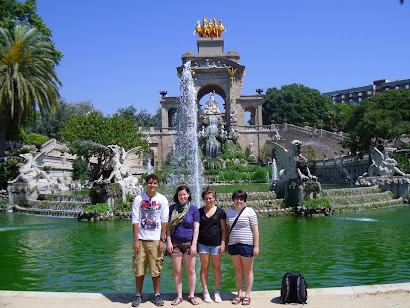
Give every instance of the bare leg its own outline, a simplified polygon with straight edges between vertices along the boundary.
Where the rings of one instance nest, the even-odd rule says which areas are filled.
[[[214,272],[214,276],[215,288],[217,288],[219,289],[221,285],[221,269],[220,264],[221,266],[221,261],[222,255],[213,255],[211,256],[212,260],[212,264]]]
[[[196,255],[191,255],[185,254],[184,256],[187,275],[188,280],[189,294],[190,297],[194,297],[195,295],[196,276],[195,267]]]
[[[245,297],[250,297],[250,293],[252,288],[254,279],[253,270],[253,257],[244,257],[240,256],[241,260],[243,271],[245,283]]]
[[[242,266],[241,257],[240,255],[233,255],[235,256],[231,256],[232,261],[235,271],[235,279],[238,295],[240,297],[242,297],[243,279],[243,270]]]
[[[152,278],[154,289],[155,294],[160,294],[160,274],[159,276],[153,277]]]
[[[201,266],[200,277],[204,291],[208,290],[207,281],[208,283],[208,275],[210,263],[210,254],[202,253],[198,254],[200,255]]]
[[[174,282],[176,290],[177,296],[178,298],[182,298],[182,270],[183,258],[183,254],[173,254],[171,255],[172,259],[174,274]]]
[[[136,277],[136,284],[137,294],[141,294],[142,290],[143,283],[144,281],[145,275],[140,276]]]

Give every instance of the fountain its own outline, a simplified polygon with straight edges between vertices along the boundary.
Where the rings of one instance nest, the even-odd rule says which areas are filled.
[[[403,172],[397,167],[397,162],[389,156],[397,149],[390,147],[384,147],[381,152],[377,147],[374,147],[370,149],[370,155],[372,163],[368,168],[368,172],[359,177],[355,185],[358,186],[366,187],[378,185],[382,191],[391,191],[397,197],[409,197],[410,181],[410,175]]]
[[[214,92],[210,92],[210,101],[206,102],[204,108],[205,118],[204,122],[209,122],[208,126],[206,127],[205,132],[202,136],[203,138],[207,138],[206,142],[205,151],[206,157],[211,158],[217,158],[220,153],[221,144],[217,139],[219,130],[219,126],[223,123],[222,119],[220,115],[220,109],[218,103],[214,99]]]
[[[198,128],[197,113],[197,96],[193,81],[192,74],[189,61],[184,64],[184,68],[181,75],[180,86],[182,94],[176,115],[176,119],[177,136],[175,144],[175,154],[171,162],[174,170],[174,174],[180,174],[179,183],[185,183],[193,187],[193,194],[194,204],[199,207],[201,203],[201,192],[203,184],[203,167],[200,159],[197,129]]]
[[[278,179],[278,174],[276,160],[274,157],[272,160],[272,182],[277,181]]]
[[[279,180],[272,182],[271,190],[274,190],[278,195],[283,196],[286,203],[291,206],[295,207],[301,205],[302,200],[311,200],[320,197],[321,186],[316,177],[311,174],[307,164],[306,158],[301,155],[301,148],[302,142],[294,139],[291,143],[291,149],[289,153],[285,148],[278,144],[273,142],[271,143],[275,151],[275,158],[277,158],[284,168],[279,175]]]

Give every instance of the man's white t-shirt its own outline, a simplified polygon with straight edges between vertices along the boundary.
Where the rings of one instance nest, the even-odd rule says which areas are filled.
[[[137,196],[134,200],[132,207],[132,224],[139,224],[138,233],[138,238],[142,240],[150,240],[159,241],[161,236],[161,226],[163,222],[168,222],[169,212],[169,206],[168,201],[165,196],[157,192],[153,198],[149,198],[145,191],[143,194]]]

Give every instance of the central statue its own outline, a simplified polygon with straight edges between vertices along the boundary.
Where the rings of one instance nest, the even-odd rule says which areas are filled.
[[[226,30],[223,25],[222,23],[222,19],[220,19],[219,24],[218,26],[216,19],[211,20],[210,18],[209,22],[207,18],[203,18],[202,27],[199,20],[197,21],[197,25],[193,33],[193,36],[196,32],[201,37],[220,37],[222,33],[222,32],[226,32]]]

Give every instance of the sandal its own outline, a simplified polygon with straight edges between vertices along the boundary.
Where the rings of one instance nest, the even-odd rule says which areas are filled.
[[[188,298],[191,304],[194,305],[198,305],[199,303],[195,296],[191,297],[188,296]]]
[[[249,297],[244,297],[242,300],[242,305],[250,305],[251,301],[251,298]]]
[[[174,299],[171,303],[171,305],[178,305],[184,300],[182,298],[178,297]]]
[[[230,302],[235,305],[239,304],[242,300],[242,297],[237,296]]]

